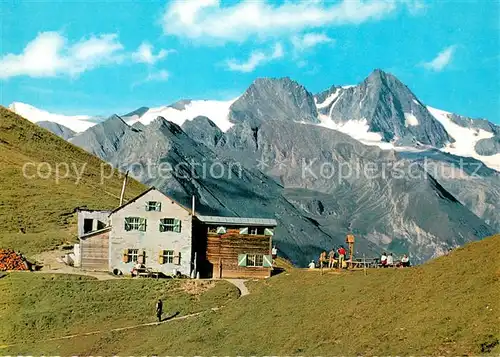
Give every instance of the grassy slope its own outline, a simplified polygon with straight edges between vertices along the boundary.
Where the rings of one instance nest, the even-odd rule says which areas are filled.
[[[0,320],[0,343],[22,343],[71,334],[133,325],[155,321],[155,304],[158,298],[162,298],[166,317],[178,312],[180,316],[205,310],[225,304],[230,299],[236,299],[239,293],[236,287],[224,281],[219,282],[207,281],[139,279],[124,279],[100,281],[84,276],[53,274],[40,274],[25,272],[10,273],[0,280]],[[1,348],[0,355],[4,355]]]
[[[117,172],[109,179],[104,180],[104,184],[100,184],[102,161],[81,149],[70,144],[53,134],[4,108],[0,107],[0,235],[0,247],[17,249],[27,254],[31,254],[52,248],[62,243],[76,240],[76,218],[72,213],[75,207],[86,205],[93,209],[117,207],[119,201],[122,181]],[[28,179],[23,176],[22,168],[24,163],[35,163],[48,162],[53,169],[57,163],[75,164],[80,170],[86,164],[83,178],[77,186],[74,170],[69,177],[56,182],[54,173],[47,179],[38,178]],[[130,180],[126,192],[126,198],[134,197],[143,190],[144,186],[134,180]],[[31,175],[37,172],[33,167],[28,167],[27,173]],[[21,227],[26,230],[26,234],[18,233]],[[106,166],[103,172],[110,173],[110,168]],[[61,166],[62,174],[66,173]],[[49,174],[46,170],[42,174]]]
[[[448,256],[439,258],[425,265],[408,269],[385,269],[369,270],[367,277],[361,272],[320,275],[318,271],[292,270],[267,280],[253,283],[251,294],[231,303],[218,312],[187,320],[175,321],[159,326],[78,338],[63,341],[28,344],[0,351],[4,354],[89,354],[152,355],[156,354],[185,355],[355,355],[409,355],[438,354],[445,355],[482,354],[482,344],[491,344],[499,339],[500,297],[499,271],[500,235],[455,250]],[[78,303],[66,298],[61,291],[61,310],[81,310]],[[92,310],[80,314],[87,314],[87,323],[93,319]],[[492,353],[500,352],[499,346],[495,346]],[[12,304],[17,304],[18,298],[12,297]],[[94,299],[91,293],[86,299]],[[144,313],[150,309],[144,305]],[[46,304],[42,298],[39,304]]]

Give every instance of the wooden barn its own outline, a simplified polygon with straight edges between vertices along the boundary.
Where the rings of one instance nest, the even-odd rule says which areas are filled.
[[[198,257],[197,261],[199,265],[198,269],[201,277],[218,278],[265,278],[271,276],[272,264],[272,237],[277,224],[274,219],[207,216],[198,215],[194,236]]]

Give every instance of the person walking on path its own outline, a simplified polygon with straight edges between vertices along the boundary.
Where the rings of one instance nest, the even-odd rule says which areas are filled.
[[[156,313],[158,320],[158,322],[161,322],[162,311],[163,309],[163,304],[161,299],[160,298],[156,304]]]

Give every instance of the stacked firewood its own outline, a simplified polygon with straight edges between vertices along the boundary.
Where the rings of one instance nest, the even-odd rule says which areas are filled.
[[[0,249],[0,271],[15,270],[28,270],[28,265],[27,263],[21,254],[17,253],[13,250],[9,249]]]

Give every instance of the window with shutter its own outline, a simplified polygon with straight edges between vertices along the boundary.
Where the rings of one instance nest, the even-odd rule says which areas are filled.
[[[135,217],[125,217],[125,230],[128,231],[138,230],[141,231],[146,231],[146,220],[145,218]]]
[[[159,229],[160,232],[173,232],[180,233],[181,231],[181,222],[179,219],[171,218],[164,218],[160,220]]]
[[[174,261],[176,265],[181,265],[181,252],[177,252],[177,256],[176,254]]]
[[[139,252],[139,250],[137,249],[125,249],[123,253],[123,256],[122,261],[125,263],[134,262],[134,263],[138,262]]]
[[[257,254],[247,254],[246,265],[246,266],[251,267],[259,267],[263,266],[263,259],[264,259],[263,255]]]

